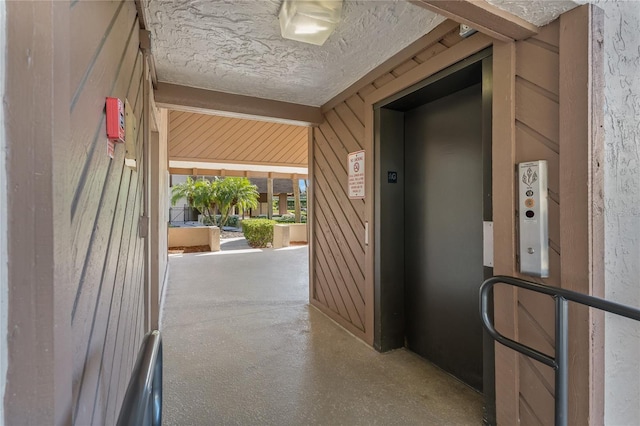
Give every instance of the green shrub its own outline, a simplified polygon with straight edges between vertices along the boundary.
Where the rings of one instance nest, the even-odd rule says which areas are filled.
[[[236,215],[230,215],[228,218],[226,226],[234,227],[238,227],[240,222],[240,216]]]
[[[210,216],[204,216],[202,219],[202,221],[203,225],[208,226],[217,226],[218,224],[218,219],[216,219]],[[219,219],[219,214],[218,217]]]
[[[276,222],[281,223],[295,223],[295,217],[294,215],[286,214],[280,217],[276,218]]]
[[[221,215],[217,214],[214,218],[207,216],[203,217],[203,224],[209,226],[220,226]],[[240,216],[236,215],[230,215],[227,220],[226,226],[233,227],[238,227],[240,220]]]
[[[266,219],[247,219],[241,222],[244,235],[250,246],[255,247],[266,247],[268,243],[273,242],[273,232],[275,221]]]
[[[295,215],[293,214],[287,214],[275,219],[277,223],[295,223]],[[301,223],[306,223],[307,221],[307,216],[303,214],[302,216],[301,214]]]

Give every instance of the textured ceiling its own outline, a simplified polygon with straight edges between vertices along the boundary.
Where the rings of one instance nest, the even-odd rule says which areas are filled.
[[[512,14],[520,17],[537,26],[544,26],[557,18],[561,14],[578,6],[577,2],[562,0],[485,0],[489,3]]]
[[[317,106],[321,105],[348,87],[362,76],[443,21],[441,17],[405,1],[344,1],[342,22],[323,46],[316,46],[283,39],[280,35],[278,16],[281,0],[204,0],[198,1],[154,0],[146,3],[145,12],[148,29],[152,32],[153,50],[159,80],[167,82],[219,91]]]
[[[153,0],[144,3],[147,26],[152,33],[152,46],[159,81],[231,93],[316,106],[322,105],[397,52],[428,32],[445,19],[404,0],[384,0],[344,1],[343,18],[337,29],[323,46],[316,46],[283,39],[280,35],[278,16],[281,0]],[[540,0],[486,0],[491,4],[539,26],[546,24],[578,4],[572,1]]]

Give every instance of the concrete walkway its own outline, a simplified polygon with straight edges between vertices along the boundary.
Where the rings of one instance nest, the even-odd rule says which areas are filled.
[[[249,248],[244,241],[237,240],[221,252],[170,256],[170,274],[163,316],[164,368],[164,425],[309,425],[448,425],[481,424],[482,401],[481,396],[409,351],[399,350],[381,355],[355,338],[308,304],[308,259],[307,246],[257,250]]]

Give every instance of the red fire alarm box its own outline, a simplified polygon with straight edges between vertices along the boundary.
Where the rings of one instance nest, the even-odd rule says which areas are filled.
[[[106,126],[107,136],[110,141],[114,142],[125,143],[125,119],[124,106],[122,102],[119,98],[107,97],[106,100]]]

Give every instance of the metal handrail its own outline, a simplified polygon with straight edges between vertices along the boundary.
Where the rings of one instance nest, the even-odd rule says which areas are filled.
[[[555,426],[567,426],[568,400],[568,305],[569,301],[595,308],[635,320],[640,322],[640,310],[635,308],[569,290],[545,285],[506,276],[495,276],[485,281],[480,288],[480,313],[484,327],[493,339],[506,346],[555,369]],[[552,357],[500,334],[495,328],[490,318],[488,309],[491,290],[495,284],[505,284],[548,295],[554,298],[556,314],[555,321],[555,356]]]
[[[146,334],[141,345],[117,422],[117,426],[160,426],[162,421],[162,345],[160,332],[156,330]]]

